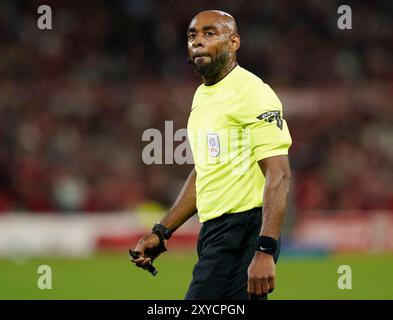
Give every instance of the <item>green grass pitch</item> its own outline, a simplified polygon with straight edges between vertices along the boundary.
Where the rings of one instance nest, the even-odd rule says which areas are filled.
[[[193,266],[196,260],[194,252],[169,252],[162,255],[155,264],[159,272],[156,278],[152,276],[147,272],[137,268],[128,262],[128,253],[102,252],[89,258],[77,259],[44,258],[27,260],[0,260],[0,299],[122,299],[137,300],[183,299],[185,293],[190,280]],[[291,257],[283,255],[280,259],[277,268],[276,290],[268,297],[271,299],[393,299],[393,255],[360,255],[350,254],[315,257]],[[38,267],[45,264],[50,266],[52,271],[52,290],[40,290],[37,286],[37,281],[40,276],[37,272]],[[340,290],[337,285],[339,275],[337,271],[339,266],[344,264],[350,266],[352,271],[352,290]]]

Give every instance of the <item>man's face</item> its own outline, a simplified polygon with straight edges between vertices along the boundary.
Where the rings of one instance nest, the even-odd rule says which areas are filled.
[[[188,53],[190,62],[198,73],[203,76],[213,75],[218,73],[227,65],[231,55],[231,45],[230,37],[231,35],[225,23],[209,16],[203,17],[196,16],[191,22],[187,31],[188,43]]]

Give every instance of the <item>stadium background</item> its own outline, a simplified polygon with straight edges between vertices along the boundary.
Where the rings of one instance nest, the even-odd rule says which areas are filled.
[[[187,63],[185,30],[192,16],[204,9],[221,9],[230,13],[237,19],[242,42],[239,57],[240,64],[258,75],[275,89],[281,99],[294,142],[290,152],[293,180],[288,217],[284,226],[283,249],[277,272],[277,288],[270,299],[393,299],[393,147],[393,60],[393,4],[388,1],[367,1],[345,2],[352,7],[353,23],[351,30],[339,30],[337,25],[339,1],[147,1],[0,1],[0,299],[182,299],[188,284],[196,257],[194,247],[199,225],[194,218],[179,231],[169,243],[169,251],[155,262],[160,274],[155,278],[129,264],[127,250],[170,206],[191,169],[191,165],[147,165],[142,162],[142,150],[148,144],[140,139],[147,128],[156,128],[164,132],[164,120],[174,120],[174,130],[185,128],[193,91],[200,81]],[[38,30],[37,25],[37,7],[42,4],[51,5],[53,30]],[[53,290],[39,290],[37,267],[44,264],[51,266],[53,275]],[[352,290],[341,290],[337,288],[338,267],[344,264],[352,267]]]

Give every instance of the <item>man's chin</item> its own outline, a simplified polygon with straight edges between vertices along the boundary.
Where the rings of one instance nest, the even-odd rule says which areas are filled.
[[[207,76],[213,73],[214,73],[213,70],[214,69],[211,63],[197,63],[199,64],[193,63],[194,68],[196,72],[202,76]]]
[[[227,63],[228,59],[227,55],[224,52],[223,54],[213,59],[212,57],[208,56],[198,57],[198,59],[193,59],[195,60],[190,61],[196,72],[201,76],[207,77],[212,76],[217,74],[224,68]]]

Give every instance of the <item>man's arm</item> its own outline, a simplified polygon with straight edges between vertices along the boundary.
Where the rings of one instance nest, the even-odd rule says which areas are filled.
[[[286,214],[288,197],[291,175],[288,157],[286,156],[277,156],[264,159],[258,162],[259,165],[266,179],[264,190],[263,211],[263,222],[260,235],[268,236],[273,238],[278,239],[284,219]]]
[[[196,173],[195,167],[191,172],[185,183],[174,204],[165,216],[159,222],[168,228],[173,232],[179,228],[183,224],[192,216],[197,212],[196,205],[196,191],[195,187]],[[153,255],[146,255],[144,251],[152,251],[159,247],[160,242],[158,237],[155,233],[151,233],[141,238],[134,250],[139,252],[140,256],[136,259],[132,258],[131,262],[135,263],[137,267],[146,268],[151,263],[152,259],[157,257],[162,252],[158,252]]]
[[[195,186],[196,174],[195,167],[189,175],[186,181],[175,202],[168,212],[165,217],[160,220],[160,223],[169,228],[173,232],[176,230],[197,212],[196,205],[196,191]]]
[[[286,213],[291,174],[288,156],[284,155],[271,157],[261,160],[258,163],[266,179],[265,184],[263,198],[263,221],[260,234],[262,236],[266,236],[278,239]],[[266,294],[272,292],[275,286],[275,264],[272,255],[262,252],[257,251],[248,269],[248,290],[249,294],[258,295]]]

